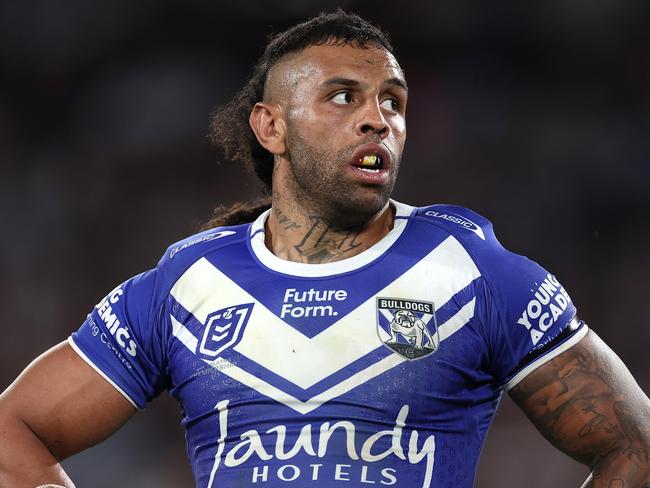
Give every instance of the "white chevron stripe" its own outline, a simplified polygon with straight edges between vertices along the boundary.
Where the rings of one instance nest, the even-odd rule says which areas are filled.
[[[291,408],[301,414],[307,414],[333,398],[337,397],[403,363],[406,359],[398,354],[393,353],[363,370],[349,377],[327,390],[318,394],[304,402],[273,386],[261,379],[247,372],[226,360],[219,358],[213,361],[204,361],[217,369],[222,373],[270,398]],[[475,303],[474,298],[440,327],[440,338],[441,342],[460,330],[473,316]]]
[[[335,398],[400,364],[407,360],[396,354],[392,354],[325,391],[304,402],[273,386],[263,380],[224,360],[218,362],[218,370],[245,385],[283,404],[304,415],[312,411],[331,399]],[[213,365],[211,361],[203,360],[208,364]]]
[[[192,353],[196,354],[196,350],[198,345],[198,339],[182,324],[171,315],[170,316],[172,327],[172,334],[180,340]]]
[[[302,388],[307,389],[382,345],[377,333],[375,296],[400,297],[443,304],[481,275],[469,255],[455,238],[449,237],[419,262],[394,281],[351,312],[311,339],[278,317],[204,258],[199,260],[183,274],[171,291],[175,299],[187,310],[191,311],[200,322],[204,323],[208,314],[234,304],[255,302],[250,319],[241,340],[235,350],[269,370]]]
[[[441,341],[449,337],[462,328],[474,315],[476,298],[474,298],[462,307],[457,313],[438,328],[440,340]]]

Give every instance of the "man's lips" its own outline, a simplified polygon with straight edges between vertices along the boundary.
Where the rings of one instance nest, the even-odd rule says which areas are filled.
[[[385,146],[375,143],[368,143],[359,147],[353,153],[349,165],[351,171],[356,181],[365,185],[376,186],[383,186],[389,181],[389,177],[393,164],[390,153]]]
[[[350,162],[351,165],[358,168],[376,171],[390,170],[392,166],[391,156],[389,151],[383,145],[374,143],[367,143],[356,149],[352,155]]]

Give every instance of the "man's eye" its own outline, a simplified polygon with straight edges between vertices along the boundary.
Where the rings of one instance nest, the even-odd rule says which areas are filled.
[[[338,93],[332,97],[332,101],[337,104],[343,105],[348,104],[352,102],[352,96],[350,92],[345,91],[343,92]]]
[[[399,102],[397,99],[393,98],[389,98],[381,102],[381,107],[385,109],[397,112],[398,111],[400,107]]]

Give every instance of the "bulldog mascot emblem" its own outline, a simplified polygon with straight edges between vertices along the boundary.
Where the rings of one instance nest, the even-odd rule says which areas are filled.
[[[419,359],[435,352],[439,345],[439,336],[435,318],[435,310],[432,303],[419,301],[379,297],[377,301],[377,320],[379,337],[386,346],[409,360]]]

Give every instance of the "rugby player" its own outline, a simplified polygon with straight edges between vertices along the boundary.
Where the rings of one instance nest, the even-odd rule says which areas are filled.
[[[391,199],[406,136],[405,115],[408,92],[405,76],[384,33],[360,18],[340,11],[318,16],[273,38],[249,81],[231,103],[213,115],[212,136],[230,157],[248,163],[266,186],[270,201],[217,212],[205,231],[169,247],[155,267],[120,284],[103,298],[76,333],[35,360],[3,394],[0,401],[0,486],[31,487],[48,483],[74,486],[58,462],[105,439],[166,388],[181,404],[191,467],[198,487],[280,486],[285,487],[387,486],[406,487],[472,487],[480,450],[503,390],[507,391],[545,437],[565,453],[590,467],[585,487],[650,487],[650,403],[616,355],[578,317],[570,296],[554,276],[534,262],[506,250],[498,243],[489,220],[467,209],[446,204],[417,208]]]

